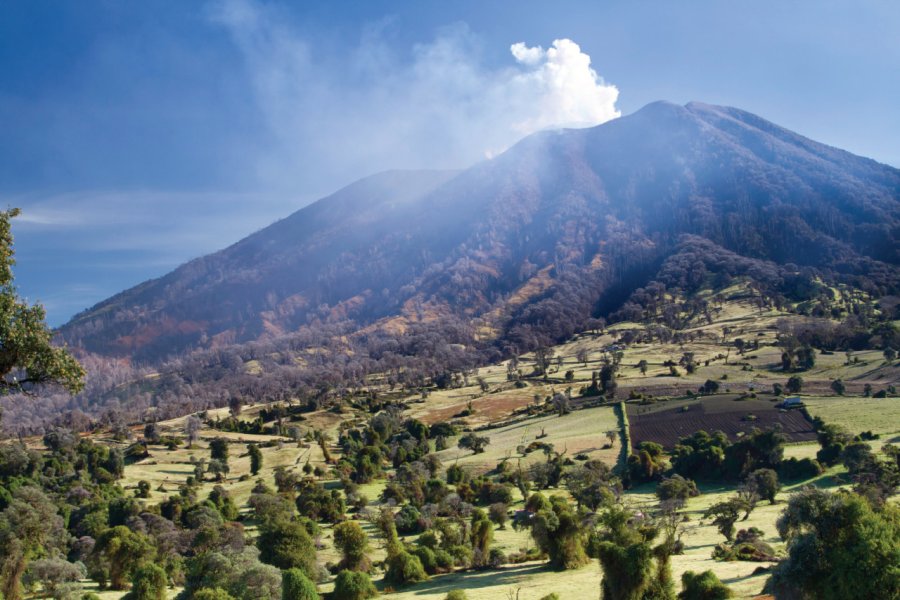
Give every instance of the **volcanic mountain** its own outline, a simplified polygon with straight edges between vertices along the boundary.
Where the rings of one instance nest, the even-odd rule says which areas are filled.
[[[393,171],[363,179],[214,254],[193,260],[163,277],[140,284],[77,315],[58,332],[67,343],[99,355],[129,357],[144,364],[192,350],[278,338],[311,323],[352,322],[356,334],[378,331],[401,335],[413,324],[451,319],[468,325],[485,343],[532,345],[539,339],[565,336],[591,318],[615,309],[668,261],[701,262],[714,255],[750,272],[775,265],[769,279],[804,272],[813,278],[846,281],[879,296],[899,291],[900,170],[812,141],[739,109],[692,103],[682,106],[658,101],[635,113],[589,129],[547,131],[530,136],[500,156],[459,172]]]

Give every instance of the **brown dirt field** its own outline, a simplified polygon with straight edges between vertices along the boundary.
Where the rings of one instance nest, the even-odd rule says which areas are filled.
[[[660,403],[643,406],[639,404],[628,404],[627,409],[633,447],[644,441],[656,442],[670,449],[682,438],[701,430],[709,432],[724,431],[732,441],[755,428],[764,429],[779,425],[792,442],[815,440],[815,433],[811,424],[799,410],[783,411],[775,407],[775,403],[765,399],[735,400],[736,396],[717,396],[696,400]],[[754,415],[756,420],[747,420],[747,415]]]

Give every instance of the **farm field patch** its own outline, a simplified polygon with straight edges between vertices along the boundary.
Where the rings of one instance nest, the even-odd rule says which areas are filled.
[[[631,432],[631,440],[634,447],[645,441],[658,443],[671,449],[681,437],[689,436],[702,429],[708,432],[722,431],[733,441],[756,428],[763,429],[779,426],[792,442],[815,440],[815,432],[811,424],[799,410],[783,410],[767,399],[754,399],[738,400],[736,395],[722,395],[695,399],[642,405],[637,403],[627,403],[627,411]]]

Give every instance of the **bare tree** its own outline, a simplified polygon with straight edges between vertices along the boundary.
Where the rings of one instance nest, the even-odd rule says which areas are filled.
[[[188,447],[192,448],[194,443],[199,439],[199,435],[202,425],[200,419],[192,415],[185,420],[184,431],[188,441]]]

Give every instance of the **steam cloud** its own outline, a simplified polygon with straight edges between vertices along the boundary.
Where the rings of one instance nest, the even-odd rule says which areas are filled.
[[[414,46],[408,54],[399,54],[384,41],[392,23],[373,24],[355,47],[325,50],[320,42],[306,39],[273,9],[241,0],[229,0],[219,5],[212,19],[227,30],[241,51],[258,106],[267,119],[269,139],[264,150],[251,158],[263,183],[321,195],[366,174],[390,168],[460,168],[504,150],[526,135],[545,128],[593,126],[620,116],[616,106],[618,88],[605,82],[591,66],[591,58],[572,40],[558,39],[547,50],[518,43],[511,45],[511,64],[497,68],[484,65],[479,38],[463,24],[441,29],[432,41]]]

